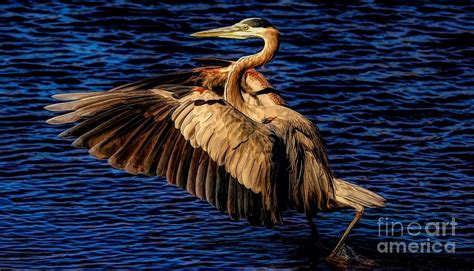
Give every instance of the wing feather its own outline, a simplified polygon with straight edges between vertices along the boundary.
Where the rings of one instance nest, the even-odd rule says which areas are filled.
[[[196,196],[196,177],[199,165],[201,158],[201,150],[199,149],[194,149],[193,154],[192,160],[191,161],[189,173],[187,181],[187,191],[192,194]]]
[[[201,157],[196,176],[196,186],[195,188],[196,192],[196,196],[200,198],[201,199],[205,199],[206,197],[205,184],[207,172],[208,159],[205,159],[205,154],[203,151]]]
[[[207,171],[206,175],[205,188],[206,200],[213,205],[215,205],[215,197],[216,173],[217,165],[214,161],[209,159]]]
[[[139,140],[141,135],[146,134],[146,130],[150,128],[152,121],[151,119],[147,119],[143,122],[139,122],[135,129],[132,126],[130,133],[124,136],[123,142],[119,148],[111,155],[109,159],[109,163],[116,168],[122,168],[126,169],[129,173],[136,173],[127,168],[127,165],[130,159],[133,159],[133,154],[136,150],[136,146],[140,146]]]
[[[238,184],[230,175],[230,179],[228,187],[227,207],[227,211],[231,218],[235,220],[237,220],[241,217],[239,217],[237,202],[237,188]]]
[[[226,171],[225,171],[223,167],[216,167],[215,194],[215,205],[217,209],[222,211],[226,210],[227,206],[227,201],[228,179],[228,175]]]

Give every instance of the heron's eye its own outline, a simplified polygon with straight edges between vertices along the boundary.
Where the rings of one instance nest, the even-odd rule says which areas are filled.
[[[248,30],[249,28],[249,26],[247,25],[243,25],[241,29],[244,30]]]

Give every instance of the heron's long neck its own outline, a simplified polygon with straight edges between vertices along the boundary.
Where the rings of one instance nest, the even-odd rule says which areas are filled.
[[[264,65],[272,59],[277,51],[279,46],[279,34],[277,30],[269,29],[263,37],[265,44],[263,49],[259,53],[241,58],[236,62],[228,76],[227,81],[225,86],[224,97],[230,104],[239,110],[243,110],[245,106],[245,102],[240,89],[241,79],[244,73],[248,69]]]

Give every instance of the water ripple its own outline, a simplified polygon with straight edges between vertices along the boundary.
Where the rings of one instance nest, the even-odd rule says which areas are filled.
[[[209,40],[188,37],[192,32],[233,23],[245,17],[265,17],[281,29],[282,42],[279,54],[272,63],[261,69],[294,107],[319,125],[326,140],[331,161],[338,176],[379,192],[390,201],[384,210],[368,210],[348,242],[358,251],[387,266],[425,268],[428,260],[433,267],[466,267],[473,254],[474,172],[474,108],[472,44],[474,32],[473,9],[471,4],[343,4],[324,2],[318,4],[281,2],[275,3],[216,3],[212,5],[188,2],[180,5],[145,3],[113,4],[99,1],[70,3],[62,1],[53,3],[1,4],[0,29],[0,128],[0,267],[22,268],[34,266],[38,268],[147,267],[246,267],[309,268],[328,267],[307,241],[309,229],[303,216],[290,212],[285,216],[287,224],[273,230],[248,226],[245,221],[233,221],[210,206],[169,185],[161,178],[128,175],[88,156],[87,151],[76,149],[57,137],[64,127],[47,126],[44,121],[52,115],[41,108],[52,102],[51,95],[60,92],[107,90],[114,86],[158,73],[194,67],[193,57],[220,56],[234,59],[259,49],[262,43],[254,41]],[[398,255],[394,261],[391,255],[376,253],[377,243],[386,239],[378,236],[377,220],[381,216],[406,223],[456,219],[460,225],[456,235],[448,240],[456,242],[457,255]],[[350,210],[323,215],[317,221],[325,243],[334,244],[353,214]]]

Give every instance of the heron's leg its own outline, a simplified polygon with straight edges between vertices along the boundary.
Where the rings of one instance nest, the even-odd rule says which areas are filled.
[[[355,216],[345,231],[343,235],[329,256],[329,258],[336,256],[344,243],[350,232],[355,225],[362,216],[364,211],[364,207],[358,207],[360,208],[356,208],[356,211]]]
[[[315,224],[313,220],[313,217],[310,213],[306,213],[306,216],[311,229],[311,237],[315,239],[317,239],[319,236],[319,234]]]
[[[325,252],[329,250],[321,241],[319,237],[319,233],[315,224],[313,220],[313,218],[312,214],[306,214],[307,219],[311,229],[311,239],[310,237],[312,247],[316,247],[315,248]]]

